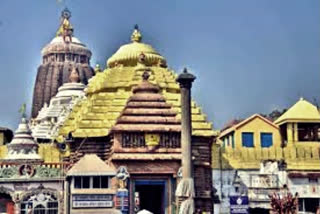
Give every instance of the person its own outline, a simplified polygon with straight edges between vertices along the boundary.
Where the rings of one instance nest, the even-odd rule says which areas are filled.
[[[153,213],[145,209],[141,210],[136,214],[153,214]]]
[[[28,205],[27,214],[32,214],[32,206],[30,205]]]

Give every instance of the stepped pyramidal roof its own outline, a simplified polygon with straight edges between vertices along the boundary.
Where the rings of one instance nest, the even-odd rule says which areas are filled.
[[[172,110],[175,111],[177,121],[181,118],[180,88],[176,80],[177,74],[166,66],[166,60],[149,45],[142,43],[142,34],[136,26],[131,37],[131,43],[122,46],[107,62],[108,66],[103,72],[99,72],[94,77],[90,79],[86,91],[87,98],[75,106],[64,125],[59,131],[60,135],[66,136],[71,133],[73,137],[83,138],[86,137],[100,137],[108,135],[125,108],[128,101],[134,92],[133,89],[143,81],[142,75],[147,69],[150,76],[148,80],[151,83],[159,87],[159,92],[165,98],[166,102],[172,106]],[[193,135],[198,136],[212,136],[217,133],[213,130],[212,124],[207,121],[206,117],[202,112],[199,106],[192,102],[192,121]]]
[[[176,117],[177,113],[172,109],[170,104],[166,103],[164,96],[159,93],[161,89],[157,86],[152,84],[148,81],[149,75],[147,70],[143,74],[143,80],[138,86],[133,88],[133,95],[129,99],[124,110],[121,115],[117,120],[116,125],[111,129],[114,131],[151,132],[168,132],[166,131],[181,132],[180,122]]]

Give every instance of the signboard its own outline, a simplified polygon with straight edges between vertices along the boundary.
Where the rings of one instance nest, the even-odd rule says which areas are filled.
[[[100,194],[102,195],[96,194],[75,194],[77,195],[73,195],[72,198],[73,199],[72,204],[73,208],[91,208],[95,207],[106,208],[113,207],[113,199],[112,195],[108,194]]]
[[[122,214],[127,214],[129,211],[129,194],[127,190],[119,190],[116,195],[116,197],[115,204],[116,208],[121,210]]]
[[[274,194],[272,193],[277,192],[280,190],[277,188],[268,188],[270,189],[264,188],[249,188],[248,191],[248,196],[250,200],[250,201],[265,202],[269,202],[270,200],[269,195]]]
[[[290,185],[289,187],[290,191],[294,194],[297,192],[299,193],[299,197],[312,198],[319,198],[320,196],[320,186],[312,184],[305,184],[303,185]]]
[[[274,174],[254,174],[252,175],[251,176],[251,187],[256,188],[278,188],[278,175]]]
[[[109,208],[113,207],[113,202],[111,201],[73,201],[73,208],[91,208],[96,207],[103,208],[101,207]]]
[[[229,197],[230,201],[230,214],[248,214],[249,212],[248,213],[249,204],[249,200],[247,196],[231,196]]]

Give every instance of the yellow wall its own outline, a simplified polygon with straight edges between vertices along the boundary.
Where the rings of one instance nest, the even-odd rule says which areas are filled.
[[[0,145],[4,145],[4,142],[5,138],[4,137],[4,133],[0,133]]]
[[[261,138],[260,140],[261,133],[272,133],[273,139],[273,146],[279,147],[281,144],[281,138],[279,129],[276,128],[258,117],[255,117],[255,118],[242,126],[235,131],[235,147],[237,148],[241,148],[242,146],[242,133],[245,132],[253,132],[254,134],[254,148],[261,148]]]
[[[1,145],[0,148],[0,159],[4,159],[7,155],[7,146],[5,145]]]
[[[234,137],[235,149],[239,149],[242,148],[242,133],[245,132],[252,132],[254,135],[254,148],[261,148],[261,133],[272,133],[273,139],[273,145],[271,146],[280,147],[281,143],[281,137],[279,129],[271,125],[260,118],[259,117],[255,117],[255,118],[241,126],[235,130],[220,138],[219,139],[218,143],[222,145],[225,138],[229,138],[229,147],[226,143],[224,148],[232,148],[232,136],[234,133]]]
[[[43,159],[45,163],[58,163],[62,161],[60,160],[62,156],[60,153],[59,149],[54,145],[50,144],[39,144],[39,148],[38,152],[39,154]]]

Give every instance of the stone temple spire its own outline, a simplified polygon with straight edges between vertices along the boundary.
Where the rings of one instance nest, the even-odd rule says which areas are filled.
[[[73,28],[71,25],[70,21],[71,13],[67,9],[62,12],[60,26],[55,38],[42,49],[42,63],[38,68],[36,80],[34,88],[32,111],[32,118],[35,118],[38,114],[39,110],[43,107],[44,103],[49,103],[51,98],[58,92],[58,88],[64,84],[69,82],[69,77],[74,67],[78,69],[79,81],[86,85],[88,81],[94,74],[94,70],[90,65],[91,51],[77,38],[73,36]]]

